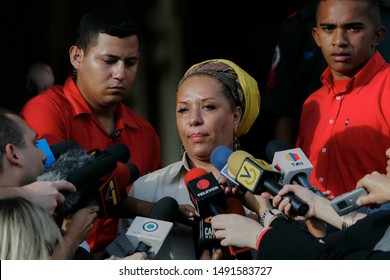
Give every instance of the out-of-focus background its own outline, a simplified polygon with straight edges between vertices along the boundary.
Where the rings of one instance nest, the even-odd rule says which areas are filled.
[[[164,165],[178,160],[181,145],[177,132],[175,118],[175,95],[178,82],[188,67],[195,63],[212,58],[223,58],[232,60],[253,76],[257,81],[262,93],[267,78],[278,33],[282,21],[298,5],[300,1],[288,0],[256,1],[250,0],[233,1],[213,0],[110,0],[109,4],[122,7],[136,16],[142,31],[141,54],[140,67],[135,86],[130,93],[126,102],[137,112],[148,119],[156,129],[161,139],[161,152]],[[107,1],[96,0],[92,1],[60,0],[48,1],[50,11],[49,15],[52,57],[52,64],[57,82],[61,84],[71,71],[68,55],[68,49],[72,43],[79,18],[89,9],[107,5]],[[243,148],[255,145],[266,131],[258,131],[253,127],[252,132],[241,140]]]
[[[247,0],[235,1],[213,0],[112,0],[108,1],[96,0],[4,0],[0,22],[2,29],[1,59],[0,76],[6,80],[10,73],[23,70],[28,62],[26,49],[37,48],[53,68],[56,84],[62,84],[71,72],[68,51],[74,40],[75,32],[80,18],[87,10],[109,5],[122,7],[135,16],[142,30],[140,67],[135,86],[129,94],[125,102],[138,113],[150,121],[157,131],[161,140],[161,151],[164,166],[179,159],[181,144],[176,130],[175,113],[175,95],[177,84],[186,69],[194,63],[213,58],[223,58],[232,60],[248,72],[257,80],[261,94],[264,91],[279,30],[284,19],[300,6],[309,0],[263,0],[259,1]],[[263,130],[260,123],[268,120],[259,118],[249,134],[241,139],[242,149],[248,149],[254,155],[261,154],[264,148],[263,136],[272,132]],[[20,29],[24,30],[24,37],[17,35]],[[14,81],[15,87],[24,81]],[[29,45],[32,40],[39,41],[33,44]]]

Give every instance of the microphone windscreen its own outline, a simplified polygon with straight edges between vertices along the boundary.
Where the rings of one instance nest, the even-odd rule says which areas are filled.
[[[121,143],[118,143],[111,145],[105,149],[105,152],[110,155],[114,157],[118,162],[127,163],[130,158],[130,151],[126,145]]]
[[[51,150],[55,159],[58,159],[61,155],[65,153],[69,150],[74,148],[79,147],[76,143],[75,141],[71,140],[64,140],[66,141],[62,141],[55,144],[50,147]]]
[[[98,181],[111,172],[114,171],[117,166],[117,162],[115,158],[111,156],[106,156],[89,164],[77,170],[71,174],[67,179],[70,182],[74,184],[77,188],[85,186]]]
[[[193,168],[185,175],[184,180],[184,181],[187,186],[187,183],[199,177],[208,173],[205,169],[196,167],[197,168]]]
[[[266,146],[266,154],[267,158],[271,161],[273,161],[274,156],[276,152],[287,150],[289,149],[287,145],[282,141],[278,139],[276,139],[268,142]]]
[[[130,180],[129,178],[128,184],[130,184],[136,181],[140,176],[139,170],[137,166],[133,163],[131,162],[127,162],[125,165],[127,166],[130,172]]]
[[[70,175],[77,171],[94,162],[94,157],[86,153],[86,151],[81,148],[77,146],[73,148],[71,148],[64,153],[59,156],[59,157],[51,166],[46,172],[37,177],[37,181],[46,181],[67,180]]]
[[[155,203],[155,204],[152,208],[149,213],[149,218],[151,218],[159,220],[168,221],[174,223],[178,215],[179,211],[179,207],[178,203],[174,198],[170,197],[164,197]]]
[[[233,152],[232,150],[227,147],[223,146],[218,146],[220,147],[216,147],[211,154],[210,159],[210,160],[214,167],[215,167],[220,171],[222,170],[227,163],[227,161],[229,157]]]
[[[242,165],[246,157],[252,158],[253,156],[245,151],[239,150],[240,151],[236,151],[231,154],[228,159],[228,168],[233,175],[236,176],[237,176]]]
[[[131,176],[130,170],[126,164],[119,162],[117,162],[117,165],[115,171],[115,177],[117,185],[123,188],[124,187],[128,185],[130,180]]]

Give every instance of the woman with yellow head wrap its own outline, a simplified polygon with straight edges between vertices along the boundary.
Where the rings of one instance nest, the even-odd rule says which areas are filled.
[[[212,59],[196,64],[189,68],[179,84],[180,84],[189,76],[202,73],[214,76],[222,82],[229,90],[232,95],[236,106],[240,106],[243,111],[243,115],[235,136],[239,137],[246,134],[255,121],[259,113],[260,107],[260,94],[256,80],[236,64],[228,60],[222,59]]]
[[[185,150],[182,159],[164,168],[139,178],[132,187],[129,195],[141,200],[155,202],[166,196],[174,197],[178,202],[181,215],[187,218],[192,218],[198,214],[190,198],[184,179],[189,170],[196,167],[205,169],[219,179],[219,172],[210,162],[211,153],[217,146],[225,146],[233,149],[233,139],[246,134],[259,114],[260,96],[256,81],[247,73],[231,61],[220,59],[214,59],[194,65],[187,71],[179,83],[176,98],[176,120],[178,132]],[[202,244],[194,246],[193,228],[176,223],[157,256],[158,259],[198,259],[203,249]],[[224,252],[224,258],[232,257]],[[134,213],[139,215],[144,213]]]

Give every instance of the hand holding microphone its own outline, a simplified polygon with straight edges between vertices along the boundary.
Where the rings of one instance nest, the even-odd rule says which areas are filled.
[[[279,182],[282,186],[286,184],[291,184],[295,181],[300,185],[310,190],[320,196],[325,198],[325,195],[319,190],[309,183],[309,178],[310,178],[313,167],[309,160],[300,148],[288,149],[286,144],[279,140],[273,140],[267,143],[266,152],[268,159],[272,161],[272,165],[279,171],[280,171],[282,175],[279,180]]]
[[[268,192],[272,195],[277,195],[282,188],[278,182],[280,175],[281,174],[266,162],[260,159],[256,159],[246,152],[242,151],[236,151],[228,158],[228,167],[231,172],[236,178],[237,182],[254,194],[259,194],[263,192]],[[308,210],[308,205],[292,193],[289,193],[284,196],[290,199],[292,206],[292,210],[299,215],[304,215]]]
[[[257,250],[256,244],[257,234],[261,231],[263,227],[259,223],[254,220],[244,216],[236,214],[221,214],[211,218],[212,229],[214,230],[216,238],[221,240],[220,245],[225,246],[249,247]]]
[[[224,213],[237,213],[245,216],[245,211],[240,201],[232,197],[227,198],[223,191],[214,177],[213,174],[201,168],[193,168],[185,175],[185,182],[190,194],[191,199],[198,210],[200,215],[203,218],[193,226],[195,250],[198,259],[204,250],[208,248],[214,253],[219,248],[220,242],[215,236],[211,228],[210,219],[213,216]],[[229,247],[230,255],[237,259],[248,259],[248,248],[237,248]]]
[[[70,141],[65,141],[65,144],[57,144],[61,149],[60,155],[48,170],[36,179],[39,181],[45,181],[66,180],[72,183],[77,189],[75,193],[64,192],[65,200],[56,210],[57,220],[61,220],[66,216],[89,204],[93,201],[101,206],[100,215],[106,217],[111,215],[115,209],[112,208],[120,203],[123,197],[127,197],[127,194],[121,194],[126,186],[139,177],[138,170],[134,164],[128,163],[125,164],[121,161],[127,161],[130,156],[130,152],[124,144],[115,144],[102,151],[96,149],[88,153],[83,149]],[[67,147],[70,149],[63,152],[63,147]]]

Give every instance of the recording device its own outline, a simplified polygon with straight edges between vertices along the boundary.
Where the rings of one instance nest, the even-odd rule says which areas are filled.
[[[211,217],[201,218],[195,221],[193,227],[193,231],[194,245],[196,257],[198,260],[204,249],[208,249],[212,252],[218,248],[225,250],[225,247],[221,247],[220,243],[221,241],[217,239],[212,229],[211,222]],[[226,214],[238,214],[243,216],[247,216],[241,202],[237,198],[233,197],[226,197],[227,205],[227,209],[223,212]],[[254,259],[250,253],[251,248],[242,248],[234,246],[228,246],[226,252],[225,256],[228,255],[235,259]]]
[[[125,180],[129,184],[139,176],[138,169],[135,173],[136,168],[133,164],[127,163],[116,171],[118,165],[117,158],[124,160],[130,155],[129,151],[124,152],[124,145],[113,145],[103,151],[94,150],[92,153],[88,153],[83,149],[77,145],[59,156],[59,157],[45,173],[37,177],[37,181],[45,181],[66,180],[74,184],[77,189],[77,192],[62,192],[65,197],[65,202],[56,208],[57,221],[61,221],[66,216],[73,213],[81,208],[91,204],[99,204],[100,208],[98,215],[101,217],[105,217],[111,213],[112,207],[117,205],[121,201],[121,197],[126,197],[126,194],[120,195]],[[122,183],[118,183],[119,178],[126,178],[119,181]],[[113,155],[117,155],[116,159]]]
[[[193,225],[192,230],[193,234],[194,246],[196,259],[199,259],[202,253],[205,249],[209,249],[211,253],[217,249],[217,248],[221,248],[220,241],[216,237],[212,229],[211,222],[211,216],[204,218],[196,218]]]
[[[74,141],[70,140],[62,141],[50,146],[45,138],[36,141],[36,146],[46,155],[46,159],[44,163],[46,169],[49,169],[54,162],[60,157],[60,155],[68,151],[69,149],[74,148],[78,146]]]
[[[73,148],[79,147],[75,141],[71,140],[65,140],[60,142],[59,142],[51,146],[50,147],[52,153],[56,161],[62,154]]]
[[[162,245],[169,233],[178,214],[179,210],[177,201],[170,197],[164,197],[157,202],[152,208],[149,214],[149,218],[141,217],[137,216],[133,221],[126,233],[127,238],[135,249],[134,252],[147,252],[149,259],[154,259],[156,256]]]
[[[215,236],[212,230],[210,221],[212,216],[224,213],[237,213],[242,215],[246,215],[241,203],[236,198],[227,198],[225,194],[219,185],[212,173],[208,173],[204,168],[192,168],[186,175],[184,180],[188,188],[192,202],[196,207],[202,219],[194,222],[193,230],[194,244],[196,257],[199,258],[204,249],[210,249],[211,253],[216,249],[221,247],[220,242]],[[249,259],[247,255],[243,253],[249,250],[248,249],[236,248],[229,245],[229,253],[237,259],[243,257],[243,259]]]
[[[121,210],[117,206],[125,200],[127,197],[126,185],[127,186],[132,183],[139,178],[139,171],[135,164],[128,162],[127,163],[117,162],[117,167],[113,172],[101,185],[98,189],[98,192],[96,196],[91,195],[92,199],[96,198],[99,206],[98,217],[103,218],[107,218],[111,217],[118,216],[117,210]]]
[[[217,181],[214,176],[211,172],[208,173],[205,169],[201,168],[192,168],[185,176],[184,181],[186,186],[189,191],[191,200],[200,214],[204,218],[223,213],[227,206],[226,203],[226,197],[224,192]]]
[[[98,149],[94,149],[88,152],[89,154],[93,155],[97,159],[107,156],[111,156],[115,158],[117,162],[120,162],[125,163],[129,161],[131,154],[130,156],[130,151],[126,145],[121,143],[117,143],[111,145],[104,150],[105,151],[101,151]]]
[[[309,160],[300,148],[288,149],[286,144],[279,140],[273,140],[267,143],[266,149],[266,153],[269,160],[272,160],[272,164],[281,174],[279,182],[282,186],[293,183],[294,180],[300,185],[312,191],[322,197],[326,197],[323,193],[309,183],[308,178],[310,178],[313,167]]]
[[[236,179],[230,171],[229,171],[227,163],[229,156],[234,152],[229,148],[224,146],[220,146],[215,148],[211,154],[210,159],[211,162],[215,168],[220,171],[220,174],[224,176],[228,181],[228,186],[234,185],[231,187],[235,187],[239,188],[242,192],[244,192],[248,189],[242,187],[236,180]]]
[[[278,182],[280,179],[281,173],[263,160],[254,158],[248,153],[244,151],[234,151],[228,159],[228,168],[236,178],[236,181],[252,193],[259,194],[265,191],[269,192],[272,195],[277,195],[282,188]],[[289,193],[284,196],[289,198],[292,206],[292,211],[301,216],[305,215],[309,209],[308,205],[293,193]]]
[[[367,191],[363,188],[358,188],[350,192],[345,193],[335,198],[331,201],[331,205],[340,216],[344,215],[361,207],[356,204],[357,199],[361,196],[366,195],[367,195]]]
[[[143,248],[146,252],[152,248],[152,252],[149,256],[149,258],[154,258],[158,251],[161,247],[165,239],[165,236],[161,242],[161,235],[162,237],[166,234],[160,234],[154,233],[158,236],[157,241],[149,242],[137,241],[142,238],[140,238],[137,240],[133,240],[133,244],[127,236],[127,232],[123,232],[112,242],[106,247],[106,250],[110,255],[114,255],[118,257],[125,257],[130,255],[136,252],[140,252]],[[170,197],[165,197],[157,201],[149,213],[149,220],[147,218],[143,218],[149,221],[151,221],[150,217],[151,218],[157,220],[157,224],[163,223],[164,221],[169,222],[173,224],[178,216],[178,204],[176,200]],[[153,235],[152,233],[148,232],[148,236]],[[133,229],[129,234],[134,233]],[[157,243],[157,247],[152,245]]]

